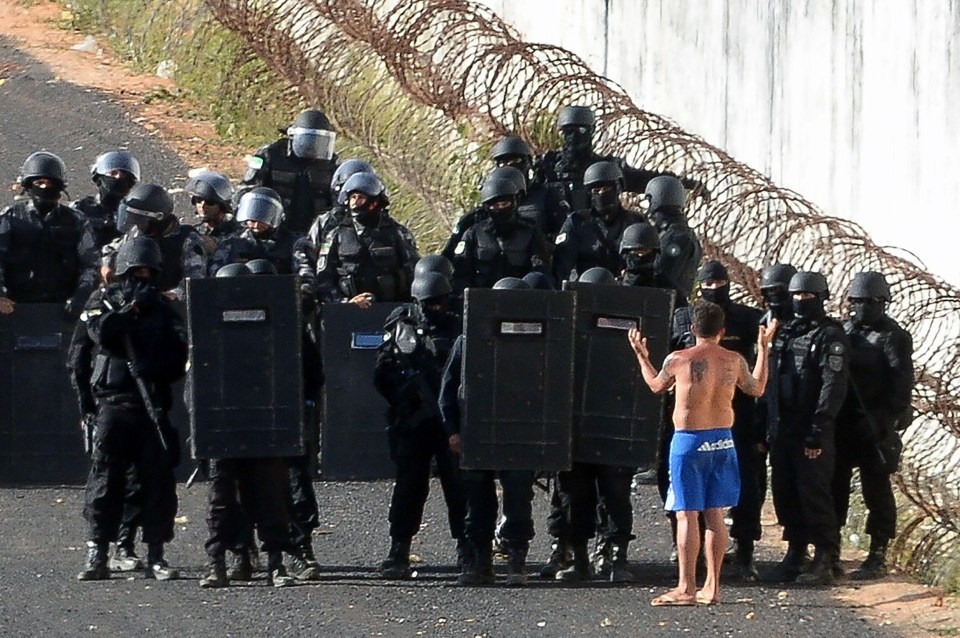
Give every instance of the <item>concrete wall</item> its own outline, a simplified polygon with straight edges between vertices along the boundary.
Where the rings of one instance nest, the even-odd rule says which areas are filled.
[[[918,255],[931,271],[960,286],[960,260],[954,256],[956,240],[943,229],[960,227],[960,57],[960,0],[481,0],[532,41],[560,45],[581,56],[594,69],[625,87],[640,108],[664,115],[809,199],[828,213],[860,222],[879,244],[902,247]]]

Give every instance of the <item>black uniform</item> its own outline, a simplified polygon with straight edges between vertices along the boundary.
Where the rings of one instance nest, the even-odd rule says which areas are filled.
[[[0,297],[7,297],[15,303],[69,303],[68,313],[75,317],[98,283],[96,241],[90,224],[77,210],[58,204],[47,215],[41,215],[31,200],[22,200],[0,212]]]
[[[868,512],[866,531],[874,542],[885,544],[896,536],[896,507],[889,474],[897,470],[899,432],[912,421],[911,394],[913,385],[912,338],[894,319],[884,314],[880,321],[868,326],[846,321],[843,327],[850,339],[850,386],[843,407],[837,419],[836,438],[837,455],[833,489],[834,503],[839,524],[844,525],[847,516],[853,467],[859,468],[863,496]]]
[[[394,310],[383,329],[393,335],[399,324],[404,324],[416,339],[415,350],[405,355],[399,352],[391,338],[386,341],[378,354],[374,379],[376,387],[389,404],[387,432],[391,457],[396,465],[396,477],[389,515],[391,539],[407,544],[419,530],[428,493],[431,461],[435,460],[447,508],[451,536],[458,540],[463,537],[466,506],[456,458],[450,451],[437,404],[443,368],[454,341],[460,333],[460,318],[451,312],[431,321],[414,303]]]
[[[208,258],[212,257],[220,243],[229,238],[239,234],[243,230],[240,224],[236,220],[231,217],[227,217],[219,223],[215,225],[211,225],[204,221],[194,224],[192,227],[200,236],[203,241],[204,249]]]
[[[83,214],[90,223],[94,235],[97,251],[122,235],[123,233],[118,227],[117,212],[120,200],[104,202],[99,194],[85,197],[74,202],[71,206]]]
[[[575,271],[580,274],[593,267],[603,267],[615,275],[619,275],[626,265],[620,254],[620,243],[624,232],[631,224],[647,222],[645,216],[641,213],[620,207],[620,211],[609,222],[603,219],[591,209],[578,210],[568,216],[556,238],[553,259],[553,268],[554,276],[559,283],[569,279],[571,272]]]
[[[243,263],[256,259],[267,259],[277,268],[277,274],[299,274],[302,283],[313,287],[314,274],[309,267],[294,256],[298,251],[305,256],[313,251],[304,248],[306,239],[281,226],[271,231],[268,236],[258,237],[249,229],[221,240],[209,264],[209,275],[214,276],[219,269],[228,264]]]
[[[317,257],[317,283],[319,299],[323,302],[348,300],[363,292],[373,293],[377,302],[409,301],[414,267],[419,258],[414,237],[407,228],[395,221],[384,211],[379,214],[379,223],[374,227],[367,227],[347,216],[328,232],[319,247]]]
[[[185,300],[186,278],[204,278],[207,272],[206,255],[201,237],[192,227],[181,223],[174,215],[170,215],[170,219],[161,235],[152,237],[160,247],[162,258],[162,268],[157,286],[159,290],[170,293],[179,301]],[[101,260],[101,265],[113,269],[116,255],[123,243],[144,234],[135,227],[119,238],[103,248]]]
[[[280,195],[285,212],[284,225],[299,236],[305,234],[317,216],[331,209],[333,203],[330,192],[331,180],[338,164],[336,154],[330,159],[309,159],[298,157],[291,152],[289,137],[283,137],[257,150],[253,157],[248,160],[248,169],[235,196],[237,202],[242,194],[255,187],[260,186],[272,188]]]
[[[792,545],[806,546],[809,542],[834,554],[839,551],[839,530],[831,490],[836,458],[835,422],[847,394],[849,341],[840,323],[828,317],[816,318],[795,317],[774,341],[771,357],[776,358],[777,378],[771,381],[777,384],[777,420],[770,433],[770,456],[773,499],[778,518],[784,529],[783,538]],[[820,455],[813,460],[805,456],[804,449],[821,449]]]
[[[687,222],[685,217],[678,209],[672,212],[658,211],[651,213],[660,234],[661,248],[657,259],[656,270],[670,279],[683,296],[688,297],[692,292],[697,270],[703,255],[702,247],[698,238]]]
[[[89,525],[89,539],[98,545],[116,540],[124,503],[125,475],[130,464],[134,466],[142,486],[143,507],[140,521],[144,542],[152,546],[172,541],[177,503],[173,470],[179,462],[178,435],[166,416],[172,402],[170,386],[183,376],[187,358],[187,342],[182,320],[158,292],[136,299],[136,312],[131,307],[132,294],[122,284],[112,284],[92,294],[80,319],[86,333],[79,331],[71,355],[71,367],[78,369],[83,364],[76,358],[92,352],[91,389],[98,408],[91,467],[86,489],[84,515]],[[142,377],[161,416],[160,424],[152,422],[129,366]],[[133,361],[127,353],[132,350]]]
[[[531,271],[549,272],[549,249],[541,232],[536,228],[518,220],[511,221],[504,229],[498,231],[493,219],[488,217],[468,230],[454,250],[454,274],[452,280],[455,294],[462,295],[463,290],[468,287],[490,288],[503,277],[522,277]]]
[[[570,209],[574,211],[589,208],[589,190],[582,184],[586,169],[597,162],[608,161],[616,163],[623,173],[623,191],[642,194],[648,182],[662,173],[628,166],[622,159],[614,156],[598,154],[592,151],[579,155],[570,155],[560,151],[549,151],[534,164],[534,181],[561,192]]]

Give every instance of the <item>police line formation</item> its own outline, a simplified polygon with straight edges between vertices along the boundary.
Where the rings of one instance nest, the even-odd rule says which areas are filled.
[[[759,582],[753,556],[770,463],[773,502],[788,548],[775,573],[783,581],[826,586],[840,576],[840,529],[846,520],[852,469],[859,468],[871,542],[868,558],[851,576],[862,580],[883,576],[896,521],[890,474],[899,466],[900,431],[910,423],[912,338],[885,311],[891,295],[883,273],[858,272],[846,294],[848,317],[842,322],[824,314],[828,285],[823,275],[776,263],[762,268],[763,310],[731,301],[728,271],[717,261],[702,262],[702,249],[683,212],[688,190],[710,196],[698,183],[637,168],[593,151],[594,115],[586,106],[567,106],[558,115],[563,148],[537,157],[520,137],[504,137],[492,146],[493,168],[481,186],[479,206],[461,217],[440,255],[420,257],[412,233],[390,216],[388,192],[370,164],[357,159],[337,160],[334,130],[321,110],[301,112],[282,138],[257,150],[239,187],[212,169],[194,170],[186,184],[198,222],[182,223],[165,188],[142,180],[139,162],[126,150],[104,152],[90,168],[97,194],[65,204],[66,166],[53,152],[33,152],[22,165],[19,181],[24,196],[0,213],[0,314],[17,313],[19,304],[57,303],[76,325],[67,362],[91,456],[83,514],[88,524],[88,555],[80,580],[108,580],[111,572],[144,569],[149,579],[177,578],[163,551],[173,537],[177,500],[173,470],[180,461],[177,429],[169,418],[173,384],[185,374],[193,444],[209,481],[209,571],[202,588],[251,579],[260,562],[253,529],[265,554],[267,579],[274,587],[319,577],[311,539],[321,517],[313,487],[318,432],[316,404],[323,379],[318,337],[324,309],[343,303],[361,309],[394,302],[379,341],[373,383],[389,405],[386,431],[396,479],[389,511],[390,549],[378,572],[385,579],[410,578],[410,543],[420,527],[433,462],[442,487],[462,586],[494,583],[493,548],[507,555],[507,584],[526,583],[526,556],[535,531],[531,505],[537,472],[550,471],[551,511],[546,527],[554,550],[538,576],[565,581],[634,581],[627,550],[634,535],[631,490],[653,481],[666,502],[669,497],[673,399],[654,396],[643,384],[626,330],[641,327],[655,360],[698,343],[690,295],[721,306],[725,317],[720,345],[756,362],[758,327],[778,320],[768,358],[770,381],[758,400],[740,391],[733,398],[734,421],[722,444],[701,445],[701,451],[735,448],[732,510],[732,559],[741,580]],[[285,384],[300,405],[268,412],[261,447],[240,439],[250,415],[221,410],[201,379],[212,371],[189,354],[204,349],[193,320],[245,326],[265,319],[254,307],[275,291],[277,304],[298,314],[287,344],[302,364],[283,380],[279,367],[239,393],[262,394],[264,386]],[[220,312],[209,300],[247,295],[247,309]],[[623,192],[644,194],[647,211],[628,210],[620,203]],[[193,341],[189,342],[173,300],[185,301]],[[667,596],[661,604],[692,604],[688,597]],[[493,376],[515,366],[524,379]],[[147,551],[143,560],[135,552],[138,530]]]

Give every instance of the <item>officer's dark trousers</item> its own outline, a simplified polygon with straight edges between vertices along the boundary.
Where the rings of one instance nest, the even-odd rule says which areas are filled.
[[[319,513],[313,481],[313,465],[309,457],[305,456],[286,458],[289,484],[288,504],[291,526],[291,540],[295,546],[302,546],[311,541],[312,533],[319,525]]]
[[[805,458],[803,438],[788,435],[778,437],[772,440],[770,454],[772,490],[774,505],[779,522],[784,528],[783,539],[789,542],[802,544],[811,543],[817,546],[839,550],[839,530],[832,497],[832,484],[835,462],[835,449],[832,441],[823,445],[821,455],[815,459]]]
[[[502,491],[504,523],[499,530],[504,544],[508,548],[526,548],[534,535],[532,515],[533,486],[535,475],[534,471],[518,470],[492,471],[488,470],[460,470],[467,498],[467,510],[465,532],[471,544],[478,547],[489,546],[493,539],[497,520],[498,508],[495,479],[499,479]]]
[[[246,546],[249,541],[249,526],[251,521],[256,526],[263,552],[290,550],[290,523],[286,500],[288,487],[285,460],[281,458],[251,458],[247,459],[223,459],[210,461],[209,513],[207,519],[209,536],[205,547],[210,558],[222,557],[227,549],[235,550]]]
[[[739,468],[741,489],[737,506],[731,509],[732,524],[730,530],[731,537],[741,541],[761,539],[762,530],[760,522],[761,512],[767,489],[766,455],[758,450],[756,441],[754,400],[738,392],[734,400],[735,422],[732,431]]]
[[[84,516],[89,526],[89,539],[97,543],[115,542],[123,514],[126,488],[126,473],[132,463],[140,481],[142,493],[142,510],[140,518],[143,541],[149,544],[169,542],[174,537],[174,519],[178,506],[173,468],[170,456],[163,450],[156,428],[142,406],[115,406],[103,403],[98,411],[91,467],[86,486]]]
[[[633,513],[631,499],[631,483],[635,468],[574,462],[570,471],[560,472],[558,476],[559,490],[568,516],[567,527],[570,541],[574,543],[582,542],[594,536],[597,526],[597,507],[602,504],[607,519],[602,532],[605,538],[613,542],[622,543],[632,540]]]
[[[837,521],[841,526],[846,524],[849,505],[851,482],[854,467],[859,467],[863,499],[868,512],[865,531],[871,536],[871,540],[892,540],[896,534],[896,505],[889,472],[875,468],[878,463],[870,456],[873,452],[873,446],[867,442],[856,447],[838,446],[836,466],[832,489]]]
[[[126,482],[123,514],[117,540],[118,545],[133,548],[136,542],[136,538],[139,527],[139,521],[142,505],[142,496],[140,483],[134,465],[131,463],[126,474]]]
[[[447,436],[438,422],[433,424],[424,423],[414,430],[400,432],[392,429],[388,435],[391,455],[396,465],[396,475],[389,513],[390,535],[394,541],[409,542],[419,530],[426,501],[429,496],[431,460],[435,458],[437,471],[447,508],[451,537],[458,539],[463,538],[466,515],[466,496],[456,458],[450,451]]]
[[[565,540],[569,538],[568,525],[569,517],[567,509],[564,504],[563,498],[560,492],[557,474],[553,474],[553,478],[550,499],[550,509],[547,520],[547,532],[554,538]]]

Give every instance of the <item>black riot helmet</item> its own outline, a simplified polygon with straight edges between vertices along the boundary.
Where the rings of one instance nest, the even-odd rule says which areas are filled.
[[[761,278],[760,287],[763,292],[781,289],[786,292],[792,278],[796,273],[796,268],[789,264],[778,264],[767,265],[761,272]]]
[[[126,239],[118,250],[116,258],[116,276],[122,277],[132,270],[138,268],[148,268],[156,275],[161,271],[162,257],[159,245],[151,238],[142,235]]]
[[[141,171],[139,161],[128,151],[121,150],[119,151],[111,151],[100,154],[95,160],[90,169],[91,177],[94,182],[98,182],[98,177],[107,176],[116,171],[122,171],[128,174],[132,178],[134,183],[140,181],[141,177]]]
[[[338,201],[349,208],[351,214],[356,222],[364,226],[376,226],[380,220],[380,210],[385,207],[387,201],[386,188],[382,181],[375,175],[371,173],[355,173],[345,183],[340,193]],[[353,193],[365,196],[365,201],[357,206],[350,205],[350,197]]]
[[[518,196],[523,197],[527,191],[527,179],[524,173],[520,170],[512,166],[499,166],[491,171],[487,178],[491,180],[502,179],[510,180],[516,183],[518,190]]]
[[[59,184],[59,192],[65,188],[67,183],[66,176],[66,167],[63,161],[55,154],[45,151],[37,151],[27,157],[21,168],[18,183],[28,191],[34,179],[43,178],[53,180]]]
[[[590,200],[592,208],[605,220],[609,222],[615,218],[620,210],[620,202],[619,198],[622,191],[623,181],[622,169],[613,161],[601,161],[591,165],[585,170],[583,183],[585,187],[590,190]]]
[[[249,221],[261,222],[274,229],[279,226],[283,218],[283,204],[278,194],[272,189],[265,187],[256,187],[242,195],[239,202],[236,219],[242,224]]]
[[[309,109],[300,113],[287,130],[287,134],[290,140],[290,150],[294,156],[306,159],[317,159],[328,160],[333,157],[336,135],[328,118],[322,111],[315,109]]]
[[[522,280],[528,283],[532,289],[539,290],[555,290],[550,278],[550,277],[539,271],[532,271],[523,276]]]
[[[864,271],[856,274],[850,286],[847,297],[851,299],[875,299],[885,301],[890,301],[891,297],[889,284],[883,274],[875,271]]]
[[[655,227],[648,223],[636,223],[629,226],[625,229],[621,240],[619,249],[621,254],[638,250],[644,249],[655,252],[660,250],[660,240],[659,233]]]
[[[224,266],[217,270],[215,277],[218,278],[224,278],[240,276],[245,276],[253,274],[247,264],[241,263],[233,263]]]
[[[566,106],[559,112],[557,123],[557,128],[561,130],[568,127],[583,127],[587,128],[592,132],[595,126],[595,117],[593,111],[589,107],[583,106]]]
[[[616,284],[616,280],[613,274],[605,268],[597,266],[599,267],[593,267],[587,270],[580,275],[577,280],[578,283],[595,284]]]
[[[437,273],[449,279],[453,276],[453,265],[447,258],[441,255],[427,255],[420,258],[415,265],[414,276],[415,279],[427,273]]]
[[[488,178],[484,183],[481,189],[481,202],[493,223],[495,235],[508,235],[518,216],[518,202],[519,190],[514,180]]]
[[[615,162],[609,161],[601,161],[593,164],[587,168],[584,174],[583,183],[585,187],[590,188],[594,186],[608,184],[615,185],[618,189],[622,188],[623,178],[623,174],[621,169]]]
[[[258,275],[274,275],[279,274],[274,263],[267,259],[260,258],[251,260],[245,264],[251,274]]]
[[[493,147],[491,151],[491,157],[498,166],[511,166],[516,168],[525,174],[530,168],[532,164],[532,151],[527,143],[519,137],[511,136],[500,139]]]
[[[366,173],[375,174],[373,167],[366,161],[356,158],[349,158],[340,164],[335,170],[331,180],[330,190],[332,198],[342,204],[339,200],[340,194],[344,185],[350,177],[357,173]]]
[[[452,287],[448,278],[437,272],[426,272],[415,277],[411,285],[411,296],[419,302],[425,302],[447,296],[452,293]]]
[[[644,194],[649,203],[649,212],[653,214],[664,208],[681,211],[686,201],[686,192],[680,179],[667,175],[661,175],[650,180],[646,185]]]
[[[486,207],[498,200],[512,200],[515,208],[517,198],[520,192],[516,181],[511,179],[495,178],[491,176],[486,179],[483,184],[481,190],[481,203]]]
[[[791,278],[788,288],[789,294],[802,293],[809,293],[815,296],[809,299],[802,299],[793,298],[792,302],[794,314],[798,319],[821,319],[824,315],[824,302],[829,296],[829,291],[826,279],[821,273],[809,271],[799,271]]]
[[[700,294],[702,299],[722,306],[729,302],[730,285],[728,272],[721,262],[712,260],[705,263],[699,270],[697,276],[697,280],[700,284]],[[721,281],[726,282],[718,286],[716,283]],[[713,282],[711,285],[706,282]]]
[[[184,187],[185,191],[195,200],[202,200],[208,202],[214,202],[221,205],[225,212],[230,212],[233,190],[233,186],[230,180],[223,174],[212,170],[202,169],[191,173],[189,178]]]
[[[118,219],[127,219],[145,234],[155,236],[161,233],[169,222],[170,218],[173,214],[174,203],[168,192],[161,186],[150,183],[143,183],[135,186],[123,201],[118,212]]]
[[[492,288],[495,290],[527,290],[531,289],[531,285],[526,281],[522,279],[514,277],[504,277],[497,281]]]

